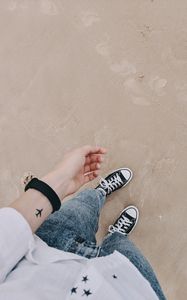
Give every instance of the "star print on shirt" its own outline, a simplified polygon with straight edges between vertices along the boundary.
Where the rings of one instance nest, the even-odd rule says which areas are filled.
[[[88,276],[83,276],[83,277],[82,281],[86,283],[89,279],[88,280]]]
[[[117,277],[114,273],[112,277],[115,279],[117,279]]]
[[[93,293],[91,293],[89,288],[89,290],[85,290],[84,288],[84,294],[82,296],[86,295],[87,296],[91,295]]]
[[[76,293],[77,293],[77,288],[79,287],[73,287],[71,290],[71,294]]]

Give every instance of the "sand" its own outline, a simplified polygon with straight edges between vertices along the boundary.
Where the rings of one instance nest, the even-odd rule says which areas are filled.
[[[187,2],[183,0],[140,0],[105,0],[85,1],[45,0],[41,1],[27,0],[1,0],[0,5],[0,122],[0,207],[5,206],[22,193],[20,179],[25,171],[31,170],[40,177],[51,169],[67,150],[85,144],[103,145],[109,150],[102,172],[103,176],[112,170],[124,166],[131,168],[134,173],[134,178],[128,186],[109,198],[102,211],[99,231],[97,236],[99,242],[106,232],[109,224],[115,220],[121,210],[128,204],[137,205],[140,211],[140,222],[131,237],[152,264],[168,299],[186,300],[187,296],[186,282],[187,278],[186,197],[187,103]],[[97,180],[88,186],[96,186]]]

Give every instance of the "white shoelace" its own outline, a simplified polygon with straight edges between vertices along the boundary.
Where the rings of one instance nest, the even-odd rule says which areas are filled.
[[[107,193],[110,193],[123,184],[123,182],[121,178],[117,172],[116,174],[111,177],[111,178],[107,180],[101,177],[100,184],[100,185],[103,189],[107,191]]]
[[[117,224],[113,225],[110,225],[109,228],[109,232],[114,232],[116,231],[121,233],[126,234],[125,231],[126,230],[130,229],[129,228],[133,223],[134,222],[130,220],[123,215],[122,215],[118,221]]]

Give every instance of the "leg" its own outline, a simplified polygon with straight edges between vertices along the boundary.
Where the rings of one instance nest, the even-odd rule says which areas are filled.
[[[136,267],[141,273],[150,283],[153,289],[159,298],[160,300],[164,300],[166,299],[163,293],[159,283],[153,270],[151,266],[144,256],[142,255],[140,251],[128,238],[128,237],[118,232],[114,232],[107,235],[104,240],[101,246],[100,256],[104,256],[108,255],[112,253],[116,250],[118,251],[129,259]]]
[[[39,237],[45,241],[48,245],[68,252],[68,243],[72,240],[77,239],[77,242],[81,242],[87,240],[94,243],[96,242],[95,235],[97,231],[98,227],[98,223],[100,211],[104,203],[106,197],[104,193],[100,190],[88,189],[81,192],[74,198],[62,204],[61,209],[50,216],[41,226],[36,233]]]

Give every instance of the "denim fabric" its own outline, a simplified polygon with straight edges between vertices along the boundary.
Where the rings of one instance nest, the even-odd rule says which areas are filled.
[[[153,270],[149,263],[141,253],[139,249],[125,236],[117,232],[108,234],[103,241],[101,245],[97,246],[95,235],[98,229],[98,224],[100,212],[106,198],[105,194],[102,190],[86,189],[75,196],[75,198],[63,203],[60,210],[49,216],[49,217],[41,226],[36,233],[36,234],[50,246],[65,251],[70,252],[89,258],[93,258],[99,256],[106,256],[112,253],[116,250],[128,258],[136,267],[141,273],[150,283],[160,300],[166,300],[159,283]]]

